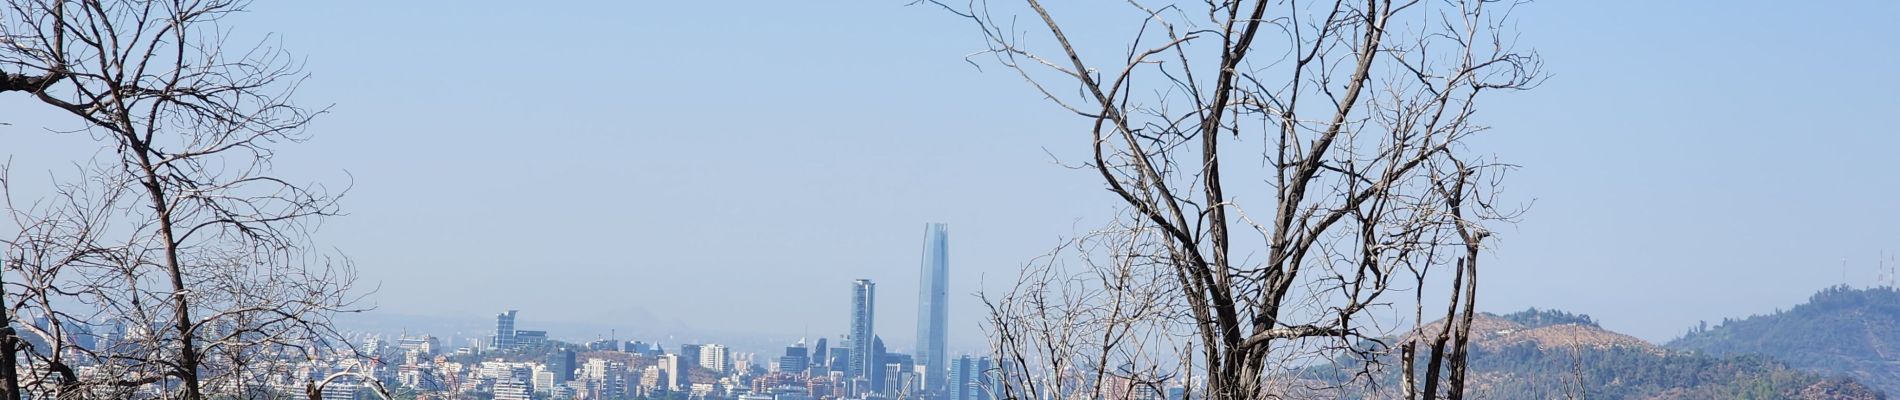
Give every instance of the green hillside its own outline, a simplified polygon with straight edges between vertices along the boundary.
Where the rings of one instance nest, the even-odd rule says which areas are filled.
[[[1891,287],[1854,289],[1842,286],[1827,289],[1812,296],[1808,302],[1783,311],[1736,320],[1727,320],[1712,328],[1698,329],[1668,344],[1668,348],[1694,352],[1711,356],[1760,355],[1776,359],[1796,368],[1848,376],[1890,393],[1900,393],[1900,292]]]
[[[1504,315],[1482,314],[1473,323],[1468,398],[1474,399],[1829,399],[1858,400],[1885,399],[1884,393],[1846,376],[1806,370],[1762,355],[1722,355],[1670,349],[1601,328],[1589,316],[1536,309]],[[1398,388],[1397,372],[1387,371],[1379,379],[1381,388]],[[1399,397],[1392,393],[1367,394],[1360,393],[1337,396],[1343,398],[1384,399]],[[1397,365],[1388,359],[1384,365]]]

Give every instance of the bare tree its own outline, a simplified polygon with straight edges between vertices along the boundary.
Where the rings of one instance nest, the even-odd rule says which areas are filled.
[[[1462,398],[1466,348],[1487,224],[1516,218],[1516,209],[1493,207],[1504,164],[1472,153],[1468,140],[1486,129],[1473,120],[1481,93],[1531,88],[1540,78],[1538,57],[1514,50],[1510,0],[1215,1],[1154,4],[1133,0],[1112,7],[1076,6],[1065,13],[1034,0],[1008,5],[981,0],[919,0],[970,21],[988,45],[971,63],[999,66],[1023,78],[1042,97],[1087,122],[1088,157],[1075,167],[1092,171],[1128,209],[1110,229],[1085,235],[1066,257],[1089,263],[1044,259],[1031,265],[1011,292],[990,296],[992,342],[1002,363],[999,394],[1011,399],[1114,398],[1114,386],[1154,386],[1164,380],[1195,388],[1199,396],[1220,399],[1326,396],[1327,391],[1353,385],[1378,389],[1381,374],[1401,373],[1398,395],[1407,398]],[[1351,367],[1346,379],[1316,379],[1311,372],[1325,365]],[[1445,322],[1413,329],[1436,317]]]
[[[273,148],[306,140],[305,128],[320,111],[300,107],[289,101],[304,77],[288,54],[270,45],[238,46],[225,43],[231,33],[218,23],[248,5],[243,0],[6,0],[0,15],[0,95],[29,96],[52,112],[70,116],[77,127],[64,133],[88,135],[102,145],[100,154],[73,157],[80,168],[41,198],[15,203],[13,181],[0,176],[9,216],[19,231],[5,241],[4,303],[10,329],[24,330],[22,335],[0,337],[6,351],[26,352],[25,371],[0,365],[2,397],[16,397],[23,391],[37,397],[159,397],[198,400],[211,390],[229,393],[267,393],[265,374],[282,370],[282,359],[321,357],[339,338],[328,320],[334,313],[354,310],[350,263],[310,244],[309,235],[321,218],[338,214],[336,199],[323,185],[297,182],[272,174]],[[31,325],[11,322],[29,317],[39,320]]]

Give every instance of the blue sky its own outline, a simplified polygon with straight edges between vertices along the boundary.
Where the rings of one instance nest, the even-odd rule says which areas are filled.
[[[1062,169],[1048,157],[1079,151],[1087,123],[1047,104],[1006,70],[976,70],[962,59],[982,45],[964,21],[899,1],[807,2],[587,2],[548,7],[515,2],[261,2],[227,25],[237,39],[274,31],[285,46],[308,59],[301,103],[335,107],[313,126],[314,141],[283,150],[277,165],[285,175],[355,184],[344,204],[351,215],[326,222],[319,239],[352,255],[382,312],[487,318],[502,308],[522,309],[524,321],[663,320],[714,331],[817,336],[843,333],[852,278],[879,281],[879,331],[901,349],[914,337],[915,286],[924,222],[951,224],[952,294],[1008,283],[1020,264],[1103,219],[1115,206],[1090,173]],[[1900,178],[1893,173],[1900,139],[1888,116],[1900,106],[1897,3],[1868,1],[1809,7],[1769,2],[1546,2],[1519,9],[1521,42],[1544,56],[1551,79],[1535,90],[1493,98],[1479,116],[1496,130],[1475,146],[1522,166],[1507,184],[1511,196],[1536,203],[1522,223],[1505,229],[1484,275],[1481,308],[1500,312],[1539,306],[1592,314],[1608,327],[1651,340],[1669,340],[1697,322],[1788,308],[1845,276],[1857,285],[1870,284],[1880,252],[1900,253]],[[47,114],[8,112],[0,139],[19,171],[53,171],[94,152],[83,137],[39,131],[72,123]],[[975,297],[957,294],[951,308],[953,348],[970,351],[981,345]],[[19,110],[23,99],[6,95],[0,109]]]

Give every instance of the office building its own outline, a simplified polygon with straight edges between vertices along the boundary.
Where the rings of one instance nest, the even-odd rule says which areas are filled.
[[[492,391],[494,400],[533,400],[529,383],[517,377],[511,376],[497,378],[494,384]]]
[[[699,351],[700,355],[697,361],[700,366],[718,373],[723,373],[727,372],[729,365],[729,360],[726,347],[718,344],[708,344],[701,346]]]
[[[837,347],[830,349],[830,353],[822,356],[827,360],[825,363],[829,370],[842,373],[847,373],[850,357],[850,349],[845,347]],[[848,372],[845,376],[849,377]]]
[[[488,348],[495,350],[506,350],[514,347],[516,333],[515,326],[518,310],[509,310],[497,315],[496,330],[494,335],[490,337]]]
[[[827,366],[828,346],[826,337],[820,337],[817,341],[810,354],[810,360],[809,365],[814,366]]]
[[[549,354],[545,364],[548,370],[553,372],[554,384],[563,384],[574,379],[577,367],[577,353],[571,349],[563,348],[555,351],[551,354]]]
[[[886,348],[880,337],[873,336],[872,345],[868,352],[867,362],[868,374],[862,377],[867,379],[869,384],[869,388],[872,392],[881,393],[885,392],[884,384],[886,377],[885,361],[886,357]]]
[[[704,345],[698,344],[682,344],[678,353],[680,359],[688,365],[699,365],[702,352]]]
[[[687,389],[690,384],[688,367],[689,369],[689,364],[682,362],[682,355],[672,354],[666,354],[658,357],[657,364],[667,378],[663,386],[666,391],[678,391]]]
[[[915,369],[916,365],[911,355],[896,353],[885,353],[882,357],[883,374],[878,378],[883,381],[879,386],[879,392],[890,398],[915,398],[920,389],[919,382],[915,380]]]
[[[849,336],[851,357],[848,361],[845,370],[848,377],[867,377],[877,370],[878,361],[872,353],[872,347],[875,340],[874,327],[875,285],[870,279],[856,279],[853,286]]]
[[[941,393],[947,381],[945,369],[946,360],[948,305],[947,297],[948,263],[948,226],[942,223],[928,223],[925,230],[920,271],[918,322],[915,356],[918,363],[923,367],[922,388],[925,393]]]
[[[515,347],[536,347],[545,344],[547,339],[547,332],[542,330],[517,330],[513,339]]]
[[[807,370],[809,362],[809,357],[808,350],[805,346],[802,340],[798,344],[786,347],[784,355],[779,358],[779,372],[791,374],[802,374]]]

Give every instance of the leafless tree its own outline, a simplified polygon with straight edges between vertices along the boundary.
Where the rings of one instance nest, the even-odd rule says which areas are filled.
[[[1003,365],[997,391],[1011,399],[1114,398],[1113,386],[1157,386],[1165,380],[1193,388],[1188,395],[1224,399],[1316,397],[1351,385],[1409,398],[1463,398],[1467,339],[1476,295],[1478,263],[1493,223],[1515,219],[1517,208],[1496,206],[1499,179],[1509,166],[1471,151],[1470,138],[1486,129],[1474,121],[1481,94],[1530,88],[1541,79],[1537,55],[1515,50],[1510,14],[1519,4],[1510,0],[1220,1],[1157,3],[1139,0],[1056,9],[1042,1],[918,0],[958,16],[978,29],[987,47],[971,56],[972,64],[998,66],[1024,79],[1036,93],[1086,122],[1088,156],[1074,167],[1094,173],[1127,209],[1108,230],[1089,233],[1056,257],[1033,262],[1011,292],[989,295],[992,342]],[[1325,365],[1350,366],[1349,379],[1317,379],[1310,373]],[[1379,388],[1381,374],[1400,374],[1398,390]]]
[[[243,0],[6,0],[0,15],[0,95],[26,96],[74,122],[63,134],[88,135],[101,145],[100,153],[73,157],[78,169],[60,180],[47,196],[15,200],[16,187],[0,173],[8,215],[18,232],[5,240],[4,311],[17,335],[0,336],[0,349],[23,352],[28,365],[0,369],[2,397],[150,397],[200,399],[209,391],[245,394],[267,389],[265,375],[285,357],[317,358],[337,343],[329,318],[336,313],[355,310],[351,263],[311,244],[308,236],[322,218],[338,214],[337,197],[320,184],[295,182],[271,173],[275,147],[306,140],[305,127],[322,111],[300,107],[290,101],[304,75],[286,52],[266,43],[252,46],[225,43],[232,33],[218,23],[247,7]]]

